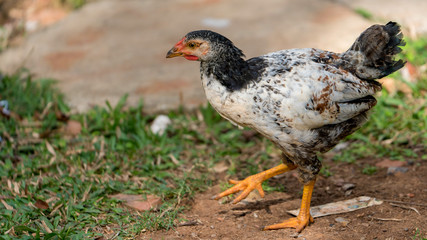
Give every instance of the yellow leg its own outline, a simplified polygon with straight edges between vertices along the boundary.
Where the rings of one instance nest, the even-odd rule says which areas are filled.
[[[264,192],[261,186],[262,182],[276,175],[295,169],[297,167],[294,165],[286,165],[282,163],[282,164],[257,174],[248,177],[242,181],[230,180],[228,181],[232,184],[236,185],[223,192],[213,198],[217,200],[223,197],[243,190],[243,192],[232,202],[235,204],[239,202],[248,196],[250,192],[255,189],[259,192],[262,197],[264,197]]]
[[[314,188],[315,180],[311,180],[308,184],[304,185],[303,193],[300,211],[297,217],[292,218],[288,219],[281,223],[265,227],[264,230],[269,230],[287,228],[295,228],[297,232],[301,232],[309,223],[314,221],[311,215],[310,214],[310,205],[312,193]]]

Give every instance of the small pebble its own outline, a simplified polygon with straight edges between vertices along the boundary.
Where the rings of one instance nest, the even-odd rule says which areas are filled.
[[[301,234],[296,233],[292,235],[289,236],[293,238],[299,238],[304,236]]]
[[[339,152],[345,149],[349,146],[350,143],[348,142],[343,142],[338,144],[337,144],[332,151],[337,152]]]
[[[216,228],[212,225],[209,227],[212,229]]]
[[[351,183],[346,183],[348,184],[344,184],[342,187],[343,190],[345,191],[350,190],[355,188],[355,184]]]
[[[406,167],[388,167],[387,171],[387,175],[395,175],[399,173],[404,173],[408,171],[408,168]]]
[[[337,217],[339,218],[335,218],[335,221],[339,223],[343,226],[345,227],[346,226],[349,224],[349,220],[346,219],[342,217]]]
[[[332,176],[331,179],[334,185],[338,187],[342,187],[343,186],[345,181],[343,180],[345,179],[339,178]]]

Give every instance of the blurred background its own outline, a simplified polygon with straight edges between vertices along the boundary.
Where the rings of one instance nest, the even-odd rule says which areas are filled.
[[[124,94],[129,93],[128,103],[136,104],[140,98],[144,98],[144,111],[152,113],[177,108],[180,104],[187,108],[193,108],[205,102],[204,93],[200,86],[198,64],[181,59],[165,60],[165,53],[189,31],[200,29],[208,29],[216,31],[226,36],[242,49],[248,58],[285,48],[319,48],[338,52],[345,51],[362,31],[373,23],[385,23],[390,20],[396,21],[403,25],[405,34],[413,38],[420,34],[427,32],[427,1],[419,0],[400,1],[396,0],[379,0],[375,1],[361,0],[326,0],[314,1],[270,0],[266,1],[250,0],[161,0],[0,0],[0,70],[4,73],[12,73],[24,67],[37,77],[47,77],[56,79],[60,89],[66,96],[73,109],[84,111],[94,105],[103,105],[107,99],[114,106]]]
[[[427,0],[130,0],[0,0],[0,239],[184,239],[284,239],[379,239],[427,239],[426,177],[427,171]],[[398,57],[408,61],[403,69],[380,80],[384,88],[376,97],[378,102],[366,124],[327,153],[318,156],[323,164],[313,196],[313,206],[361,196],[394,201],[400,205],[384,204],[353,213],[320,218],[301,235],[292,235],[294,230],[260,231],[261,225],[282,221],[287,210],[298,208],[302,192],[295,174],[283,174],[263,183],[264,190],[268,193],[262,207],[238,207],[211,200],[211,196],[227,189],[226,179],[240,179],[278,165],[281,152],[269,141],[250,129],[239,130],[221,117],[207,104],[200,81],[199,64],[182,58],[166,59],[166,53],[189,31],[200,29],[214,30],[231,39],[249,58],[277,50],[292,48],[317,48],[338,52],[347,50],[363,30],[375,23],[386,24],[389,20],[400,23],[407,43]],[[249,203],[261,200],[255,193],[247,199]]]

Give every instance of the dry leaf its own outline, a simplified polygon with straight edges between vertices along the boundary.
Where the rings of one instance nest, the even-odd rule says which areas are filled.
[[[63,122],[67,122],[65,121],[69,120],[70,117],[64,113],[62,112],[58,109],[55,110],[55,115],[57,120]]]
[[[53,209],[50,213],[49,216],[54,216],[54,215],[58,210],[60,208],[64,205],[62,203],[60,204]]]
[[[54,149],[51,144],[47,141],[46,142],[46,147],[49,152],[50,153],[54,156],[56,156],[56,151],[55,153]]]
[[[124,201],[124,204],[129,207],[139,211],[146,211],[157,206],[161,204],[161,200],[158,196],[152,195],[147,195],[145,200],[144,196],[138,195],[120,194],[116,194],[109,197]]]
[[[90,185],[85,191],[82,198],[82,202],[86,201],[90,192],[92,185],[91,183]]]
[[[49,207],[48,203],[44,202],[46,201],[41,200],[37,199],[39,200],[36,200],[35,204],[34,204],[37,208],[47,210],[45,209],[49,209]]]
[[[213,172],[220,173],[225,172],[229,167],[227,163],[224,161],[222,161],[216,164],[215,165],[212,169],[215,171]]]
[[[52,233],[51,229],[47,226],[46,222],[44,221],[45,220],[41,221],[43,227],[47,233]]]
[[[38,119],[42,119],[40,120],[44,119],[44,118],[47,114],[50,109],[53,105],[52,101],[51,103],[50,101],[45,107],[41,114],[38,118]]]
[[[2,199],[0,199],[0,202],[4,205],[7,210],[14,210],[14,208],[8,204]]]
[[[13,184],[14,188],[13,189],[15,194],[19,195],[20,193],[20,189],[19,191],[20,187],[20,184],[18,182],[14,182]]]
[[[175,158],[175,156],[171,154],[169,154],[169,156],[174,164],[179,165],[179,161]]]
[[[105,141],[104,137],[101,138],[100,149],[98,153],[97,158],[99,160],[104,158],[105,154],[105,149],[104,151],[105,145]]]
[[[64,130],[65,134],[68,135],[75,136],[81,133],[82,127],[81,123],[75,120],[68,120]]]

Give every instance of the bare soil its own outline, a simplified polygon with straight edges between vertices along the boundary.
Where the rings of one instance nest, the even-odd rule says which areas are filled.
[[[410,239],[422,239],[427,237],[427,161],[420,160],[406,165],[408,169],[407,173],[387,174],[387,168],[381,168],[373,175],[362,174],[363,165],[367,164],[374,165],[383,159],[363,159],[354,164],[326,162],[333,174],[330,178],[319,176],[313,193],[312,206],[363,196],[375,197],[380,200],[385,200],[383,204],[347,213],[316,218],[314,223],[309,226],[299,234],[293,229],[285,229],[269,231],[261,231],[263,226],[278,223],[292,216],[285,211],[299,208],[302,190],[302,186],[292,173],[287,173],[278,178],[271,179],[269,185],[283,184],[285,188],[284,192],[273,192],[267,193],[265,198],[257,202],[242,204],[221,203],[222,201],[211,200],[211,197],[221,191],[219,184],[209,190],[196,196],[188,211],[184,212],[181,217],[189,221],[191,226],[180,226],[168,231],[162,231],[146,232],[140,235],[140,239],[304,239]],[[355,189],[344,191],[342,186],[346,183],[355,183]],[[341,217],[349,222],[347,225],[340,223],[334,219]],[[391,202],[387,200],[396,201],[405,203]]]

